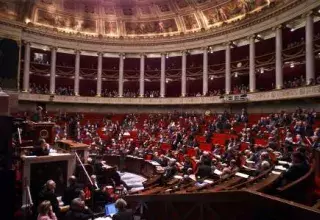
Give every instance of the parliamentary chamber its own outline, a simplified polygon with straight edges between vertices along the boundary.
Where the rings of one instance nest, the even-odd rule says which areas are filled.
[[[129,194],[125,198],[131,207],[135,207],[142,219],[319,219],[320,180],[319,149],[310,148],[313,163],[308,173],[292,185],[281,188],[275,193],[270,187],[285,170],[281,170],[285,164],[279,164],[258,175],[252,176],[241,173],[226,179],[201,181],[197,186],[185,185],[181,186],[178,180],[171,180],[162,186],[163,167],[152,160],[152,150],[161,149],[163,153],[182,147],[162,140],[160,134],[148,136],[148,141],[139,144],[150,147],[149,155],[143,158],[120,155],[108,155],[109,147],[97,150],[101,140],[112,147],[119,139],[131,144],[143,139],[148,122],[163,117],[173,119],[171,124],[159,119],[158,126],[184,127],[184,120],[200,117],[204,120],[215,120],[219,114],[240,114],[244,110],[250,115],[247,124],[228,128],[228,134],[214,133],[208,143],[205,134],[195,134],[200,150],[210,152],[215,145],[225,145],[227,140],[237,137],[242,129],[257,123],[273,114],[285,111],[292,113],[300,109],[310,109],[315,115],[315,122],[311,130],[319,127],[320,93],[320,1],[316,0],[59,0],[40,0],[10,1],[0,0],[0,95],[3,126],[0,131],[7,137],[1,139],[1,170],[11,170],[11,159],[3,160],[8,154],[20,157],[21,176],[16,178],[16,185],[22,188],[17,200],[26,208],[30,203],[30,197],[35,197],[48,178],[56,180],[58,194],[62,194],[69,176],[80,170],[79,176],[87,183],[92,183],[89,176],[95,172],[90,168],[88,158],[105,161],[111,175],[119,170],[139,175],[144,179],[142,192]],[[55,152],[42,158],[27,154],[40,137],[55,148]],[[96,129],[97,139],[82,139],[79,127],[89,125],[87,130]],[[109,123],[128,128],[119,135],[109,131]],[[269,138],[263,135],[254,140],[259,147],[269,144]],[[310,136],[304,141],[311,147],[318,143]],[[8,144],[10,132],[20,141]],[[185,148],[185,154],[196,155],[195,149]],[[241,147],[243,155],[249,145],[242,142]],[[283,134],[294,127],[278,128]],[[135,120],[135,126],[124,124],[131,120]],[[292,196],[297,190],[301,190],[300,197]],[[197,160],[192,160],[192,169],[197,167]],[[175,158],[185,160],[184,155],[177,154]],[[3,175],[12,180],[11,176],[4,171]],[[261,130],[269,132],[267,126]],[[22,146],[17,152],[15,146]],[[21,122],[14,121],[17,117]]]

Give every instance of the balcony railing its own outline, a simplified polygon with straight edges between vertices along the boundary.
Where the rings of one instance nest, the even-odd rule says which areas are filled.
[[[307,98],[320,97],[320,85],[315,85],[317,86],[313,86],[294,88],[290,89],[276,90],[264,92],[249,93],[245,99],[240,100],[235,97],[234,100],[232,97],[227,99],[223,97],[216,96],[210,97],[195,97],[173,98],[122,98],[114,97],[116,98],[95,97],[73,96],[47,95],[39,94],[19,93],[19,101],[42,102],[67,103],[80,104],[93,104],[116,105],[188,105],[211,104],[221,104],[226,102],[230,103],[233,100],[237,103],[242,102],[253,102],[270,101],[292,99],[298,99]]]

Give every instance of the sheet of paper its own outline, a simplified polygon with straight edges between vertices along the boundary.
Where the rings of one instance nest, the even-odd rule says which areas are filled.
[[[235,175],[239,177],[246,178],[246,179],[249,178],[249,175],[243,173],[237,172]]]
[[[275,166],[276,171],[277,170],[286,171],[287,169],[285,167],[281,166]]]
[[[204,179],[204,183],[212,184],[214,182],[211,180],[206,179],[205,181]]]
[[[282,173],[277,171],[272,171],[272,174],[279,175]]]
[[[214,174],[219,175],[223,174],[222,173],[220,170],[216,169],[214,170]]]

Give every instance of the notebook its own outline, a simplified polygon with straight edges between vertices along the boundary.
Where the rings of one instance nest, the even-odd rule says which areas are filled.
[[[111,204],[106,204],[105,207],[105,215],[107,216],[111,216],[111,217],[119,211],[117,210],[114,203]]]

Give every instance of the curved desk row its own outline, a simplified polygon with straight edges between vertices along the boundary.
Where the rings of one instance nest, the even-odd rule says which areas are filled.
[[[124,157],[117,155],[103,155],[103,160],[107,162],[105,163],[111,166],[118,166],[121,170],[125,170],[129,172],[141,175],[147,178],[150,178],[154,176],[163,172],[163,168],[159,165],[156,163],[152,161],[147,161],[142,158],[127,156],[128,157]]]

